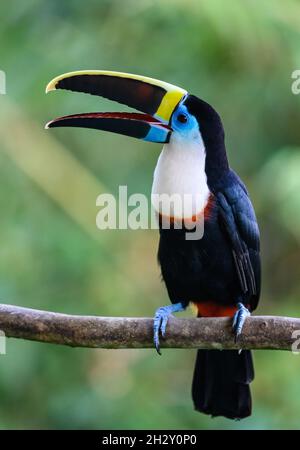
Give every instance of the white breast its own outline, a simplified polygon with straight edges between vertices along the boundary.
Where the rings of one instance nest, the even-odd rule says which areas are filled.
[[[164,145],[156,166],[152,188],[152,203],[155,211],[167,217],[173,217],[185,219],[202,213],[208,201],[210,193],[207,183],[207,179],[205,171],[205,160],[206,154],[204,145],[200,133],[195,140],[188,140],[180,138],[177,133],[173,133],[169,144]]]

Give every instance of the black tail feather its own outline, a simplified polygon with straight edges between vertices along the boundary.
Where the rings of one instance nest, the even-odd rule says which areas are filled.
[[[251,396],[249,383],[254,379],[254,372],[251,352],[248,350],[244,350],[239,353],[237,350],[198,350],[192,386],[192,394],[194,405],[196,410],[214,416],[224,416],[231,419],[240,419],[251,415]]]

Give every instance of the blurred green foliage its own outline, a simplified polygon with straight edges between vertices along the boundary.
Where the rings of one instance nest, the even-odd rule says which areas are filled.
[[[64,155],[71,155],[89,175],[108,191],[117,192],[119,184],[127,184],[130,192],[150,193],[152,176],[160,147],[119,136],[79,129],[43,130],[45,122],[58,115],[116,107],[98,98],[65,92],[44,95],[45,84],[53,77],[64,72],[80,69],[106,69],[132,72],[159,78],[184,87],[214,105],[223,117],[231,165],[247,183],[257,212],[262,234],[263,291],[258,313],[300,316],[299,250],[300,240],[300,97],[291,93],[292,71],[300,68],[300,3],[295,0],[244,0],[185,0],[100,0],[74,1],[11,0],[1,7],[0,24],[0,67],[7,75],[7,94],[0,99],[0,142],[1,204],[0,297],[2,302],[69,313],[130,316],[151,316],[155,308],[169,302],[156,264],[157,231],[97,231],[95,225],[95,196],[76,187]],[[253,384],[254,412],[251,418],[238,422],[206,417],[193,411],[190,390],[195,351],[165,350],[161,359],[149,350],[104,350],[72,349],[26,341],[8,340],[6,356],[0,356],[0,428],[299,428],[300,402],[300,358],[289,353],[270,351],[255,352],[256,378]],[[68,198],[80,216],[86,203],[94,213],[89,229],[81,226],[68,211]],[[47,147],[47,163],[37,162],[39,151]],[[52,195],[47,195],[46,178],[50,184],[61,183]],[[54,146],[63,159],[51,161],[51,150]],[[65,203],[58,201],[65,188],[69,195]],[[85,179],[78,177],[78,183],[87,186]]]

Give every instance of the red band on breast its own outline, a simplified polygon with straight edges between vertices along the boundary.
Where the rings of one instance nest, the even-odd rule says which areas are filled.
[[[195,305],[197,309],[198,313],[198,317],[233,317],[236,311],[237,311],[237,307],[235,305],[233,306],[220,305],[211,301],[209,302],[203,302],[199,303],[197,302],[193,302]]]
[[[160,223],[164,223],[163,222],[172,224],[181,222],[187,224],[195,224],[201,220],[203,220],[203,216],[204,216],[204,220],[208,220],[211,216],[215,203],[215,198],[213,194],[210,194],[208,201],[204,209],[191,217],[185,217],[184,219],[179,217],[172,217],[174,216],[169,217],[160,213],[159,214],[159,219]]]

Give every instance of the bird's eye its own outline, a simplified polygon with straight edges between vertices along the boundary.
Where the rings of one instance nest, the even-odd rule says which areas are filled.
[[[180,113],[177,118],[178,121],[183,124],[187,123],[188,119],[188,116],[186,114],[182,113]]]

